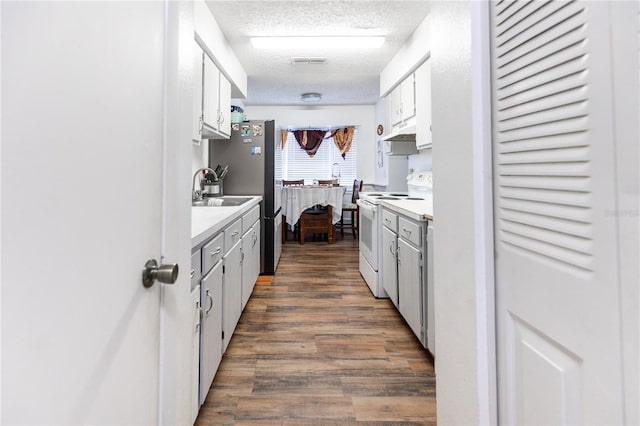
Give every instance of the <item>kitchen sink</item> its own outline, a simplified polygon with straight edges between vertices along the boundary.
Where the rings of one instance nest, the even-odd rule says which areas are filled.
[[[192,206],[197,207],[237,206],[239,206],[251,200],[253,197],[213,197],[209,198],[205,198],[201,200],[192,200]]]

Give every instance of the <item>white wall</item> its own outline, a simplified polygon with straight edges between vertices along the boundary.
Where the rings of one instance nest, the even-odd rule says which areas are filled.
[[[422,170],[432,170],[432,148],[428,148],[420,150],[418,154],[408,156],[408,168],[413,169],[417,171]]]
[[[231,82],[232,88],[232,97],[243,98],[247,96],[247,74],[238,60],[206,4],[203,0],[197,0],[193,2],[194,8],[194,29],[196,38],[200,43],[204,50],[212,59],[218,68],[227,78]]]
[[[208,167],[208,140],[204,140],[198,145],[192,142],[191,175],[191,180],[196,170],[204,167]],[[190,181],[190,185],[192,185],[192,181]]]
[[[380,75],[380,95],[384,96],[390,92],[395,86],[403,80],[421,64],[428,57],[431,46],[431,16],[429,14],[418,27],[383,70]]]
[[[375,132],[375,105],[337,106],[254,106],[246,105],[245,114],[248,119],[274,119],[277,128],[283,128],[289,126],[312,127],[357,125],[358,137],[358,175],[366,184],[370,184],[376,180],[374,167],[375,161],[375,144],[377,136]]]
[[[471,1],[439,2],[432,3],[432,96],[434,211],[434,258],[436,347],[437,417],[438,424],[495,424],[495,373],[493,323],[493,283],[490,136],[489,95],[488,16],[487,3]]]

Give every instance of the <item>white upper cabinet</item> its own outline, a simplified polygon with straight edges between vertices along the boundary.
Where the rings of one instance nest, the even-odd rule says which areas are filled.
[[[398,85],[388,96],[389,114],[390,122],[392,127],[398,126],[402,121],[402,104],[401,89],[401,85]]]
[[[431,61],[427,60],[415,72],[415,101],[416,106],[415,110],[416,120],[416,145],[417,149],[427,148],[432,146],[431,115]]]
[[[229,138],[231,129],[230,123],[231,105],[231,83],[218,69],[211,58],[200,47],[196,42],[196,50],[194,56],[194,110],[192,126],[192,138],[195,142],[202,139],[223,138]]]
[[[219,106],[220,94],[219,87],[220,75],[219,71],[209,56],[204,55],[204,72],[203,95],[203,118],[204,134],[212,132],[216,133],[218,131],[219,113]]]
[[[227,78],[221,73],[219,75],[219,113],[218,132],[222,135],[229,137],[231,130],[231,84]]]
[[[401,117],[402,121],[406,121],[415,116],[416,111],[415,104],[416,99],[415,92],[415,86],[414,73],[405,78],[402,82],[400,86],[401,89],[400,92],[401,101],[400,108]]]
[[[415,98],[414,75],[412,74],[395,87],[387,97],[387,106],[388,120],[390,123],[392,128],[400,127],[404,127],[407,121],[415,116]]]
[[[194,75],[193,80],[194,84],[193,105],[192,134],[192,140],[198,142],[202,139],[202,107],[203,95],[202,91],[203,83],[203,52],[199,45],[194,40]]]

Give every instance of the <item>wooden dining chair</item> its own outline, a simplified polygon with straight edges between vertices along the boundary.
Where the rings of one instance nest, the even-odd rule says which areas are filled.
[[[358,238],[357,237],[359,230],[359,208],[357,204],[357,200],[359,197],[359,193],[362,189],[363,185],[363,181],[356,179],[353,185],[351,203],[343,203],[342,209],[342,213],[344,216],[345,211],[351,213],[351,223],[347,226],[342,218],[335,226],[335,227],[340,229],[342,238],[344,235],[344,228],[350,228],[354,238]]]
[[[283,187],[290,186],[304,186],[304,179],[298,179],[294,180],[282,180]],[[288,230],[287,229],[286,218],[283,214],[282,219],[283,223],[282,230],[282,239],[283,243],[287,241],[287,234]],[[296,224],[293,231],[294,233],[294,240],[298,231],[298,224]]]

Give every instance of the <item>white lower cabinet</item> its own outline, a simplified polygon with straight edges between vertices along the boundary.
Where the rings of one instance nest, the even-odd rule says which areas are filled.
[[[243,235],[242,242],[242,309],[244,309],[253,291],[255,284],[260,272],[260,222],[256,221],[250,229]]]
[[[202,317],[200,347],[200,406],[203,403],[210,388],[222,357],[222,297],[223,275],[223,262],[218,262],[202,280],[201,289],[200,301],[202,312]]]
[[[192,334],[192,359],[191,382],[191,395],[190,414],[191,422],[194,423],[198,414],[200,404],[199,397],[199,367],[200,345],[200,338],[201,316],[202,312],[200,308],[200,285],[198,285],[192,289],[191,296],[191,301],[193,309]]]
[[[260,271],[260,206],[255,207],[194,249],[191,261],[191,302],[194,308],[193,333],[192,349],[193,353],[191,377],[191,418],[195,421],[199,408],[203,404],[227,347],[240,318],[242,311],[250,296]]]
[[[398,295],[398,269],[396,253],[397,251],[397,234],[386,227],[383,227],[382,238],[382,263],[382,280],[383,286],[393,304],[398,308],[399,304]]]
[[[422,293],[424,278],[422,263],[422,252],[401,238],[398,241],[397,253],[398,265],[399,311],[415,335],[422,341],[424,340],[423,328],[422,301],[423,300]]]
[[[382,255],[382,284],[389,297],[413,332],[418,338],[425,348],[427,347],[427,297],[427,222],[419,222],[383,207],[382,215],[383,223],[381,243]]]
[[[240,317],[242,308],[242,275],[241,252],[241,245],[239,241],[225,253],[224,261],[223,318],[223,352],[226,351],[231,338]]]

